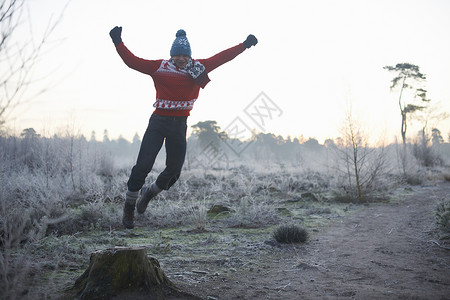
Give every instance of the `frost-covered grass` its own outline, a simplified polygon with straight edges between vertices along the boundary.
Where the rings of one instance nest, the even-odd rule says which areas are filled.
[[[436,223],[439,227],[441,231],[442,236],[448,239],[450,238],[450,198],[446,198],[441,201],[436,208],[435,212],[436,222]]]
[[[149,205],[145,214],[137,216],[137,228],[132,230],[124,230],[121,224],[122,210],[127,179],[133,163],[119,165],[111,151],[105,144],[70,135],[43,138],[36,135],[29,135],[20,137],[0,137],[0,290],[6,298],[39,299],[51,295],[81,272],[91,252],[99,248],[130,245],[141,242],[151,246],[152,251],[176,250],[170,237],[166,234],[193,233],[202,234],[200,244],[230,243],[237,247],[242,240],[258,239],[253,243],[264,243],[264,238],[270,239],[274,228],[280,224],[293,223],[302,225],[308,230],[314,230],[329,219],[341,216],[350,208],[348,204],[334,202],[353,202],[351,186],[346,184],[348,178],[336,172],[330,152],[325,160],[310,153],[303,155],[302,164],[277,161],[236,161],[227,169],[210,169],[186,165],[180,179],[172,189],[159,195]],[[398,176],[384,172],[367,196],[381,200],[398,181]],[[160,159],[147,179],[147,183],[152,182],[164,166]],[[252,236],[235,238],[237,230],[252,232]],[[424,170],[424,178],[441,174]],[[220,213],[211,213],[212,207],[223,207]],[[231,236],[223,240],[219,233]],[[123,157],[121,161],[134,161]]]

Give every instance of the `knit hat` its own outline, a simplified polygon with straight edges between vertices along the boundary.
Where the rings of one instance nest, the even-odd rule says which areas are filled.
[[[189,42],[186,36],[186,33],[183,29],[179,29],[176,34],[176,38],[173,43],[170,51],[170,55],[172,56],[181,55],[185,55],[191,57],[191,50]]]

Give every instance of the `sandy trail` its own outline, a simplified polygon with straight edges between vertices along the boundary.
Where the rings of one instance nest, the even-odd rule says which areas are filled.
[[[191,292],[204,298],[217,299],[450,299],[450,251],[440,247],[435,242],[436,225],[433,212],[438,202],[445,197],[450,197],[450,182],[445,182],[431,186],[415,188],[415,192],[388,203],[371,204],[342,219],[336,221],[313,236],[308,244],[297,246],[274,247],[273,256],[262,259],[259,269],[240,271],[233,275],[212,277],[194,287],[187,287]]]

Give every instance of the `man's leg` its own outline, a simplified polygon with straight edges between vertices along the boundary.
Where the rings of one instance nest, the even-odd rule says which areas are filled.
[[[127,184],[129,191],[137,192],[141,189],[145,182],[145,179],[153,167],[156,158],[161,148],[164,141],[165,135],[163,125],[159,119],[152,116],[147,129],[142,140],[136,164],[132,169],[130,177]]]
[[[150,200],[163,190],[168,190],[177,180],[179,178],[184,161],[186,150],[186,118],[173,118],[169,117],[164,119],[164,123],[166,124],[166,137],[165,141],[166,153],[166,168],[158,177],[156,181],[152,183],[150,187],[144,187],[141,191],[141,196],[137,204],[137,210],[140,214],[144,213]]]
[[[130,229],[134,227],[134,211],[139,192],[145,182],[145,179],[152,168],[157,155],[161,148],[164,140],[164,135],[161,122],[156,118],[152,116],[150,119],[149,124],[143,138],[136,164],[133,168],[127,184],[128,188],[125,201],[122,221],[124,226]]]
[[[174,126],[166,138],[165,144],[166,152],[166,167],[163,171],[158,177],[156,181],[156,185],[160,188],[164,190],[168,190],[178,179],[180,175],[185,158],[186,150],[186,132],[187,126],[185,121],[178,120],[174,122]]]

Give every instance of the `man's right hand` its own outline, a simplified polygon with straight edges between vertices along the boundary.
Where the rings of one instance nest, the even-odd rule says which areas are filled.
[[[120,44],[122,41],[121,37],[122,27],[115,26],[109,33],[112,40],[115,45]]]

